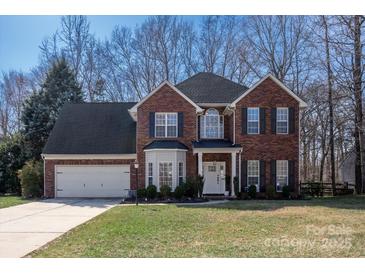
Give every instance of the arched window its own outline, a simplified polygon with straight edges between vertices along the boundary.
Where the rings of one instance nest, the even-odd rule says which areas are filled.
[[[224,129],[223,122],[223,116],[218,114],[220,113],[216,110],[217,109],[211,108],[206,111],[205,115],[200,116],[200,132],[201,138],[203,138],[222,139],[224,135],[223,133]]]

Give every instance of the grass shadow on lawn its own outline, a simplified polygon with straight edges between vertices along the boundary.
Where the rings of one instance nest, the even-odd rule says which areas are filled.
[[[330,197],[314,198],[310,200],[238,200],[232,201],[228,203],[214,204],[208,205],[207,204],[203,205],[195,204],[197,205],[177,205],[178,207],[201,208],[229,209],[234,210],[248,210],[271,211],[278,210],[287,207],[323,207],[339,209],[358,210],[365,210],[365,195],[358,196],[344,196]]]

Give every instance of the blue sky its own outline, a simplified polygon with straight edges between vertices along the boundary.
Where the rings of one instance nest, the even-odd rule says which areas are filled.
[[[38,63],[39,45],[43,39],[56,31],[60,24],[60,16],[0,16],[0,71],[7,71],[11,69],[20,70],[26,72]],[[140,24],[145,20],[147,16],[88,16],[91,32],[95,34],[97,38],[103,39],[109,37],[114,26],[118,24],[133,27]],[[198,20],[200,17],[192,16],[187,16],[189,20]]]

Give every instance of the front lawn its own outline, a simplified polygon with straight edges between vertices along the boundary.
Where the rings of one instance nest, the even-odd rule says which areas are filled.
[[[23,197],[15,196],[0,196],[0,208],[4,208],[13,206],[22,204],[27,203],[30,201],[22,198]]]
[[[118,206],[112,209],[67,233],[39,250],[31,253],[31,257],[356,257],[365,256],[365,196],[360,197],[351,197],[325,198],[306,201],[234,201],[223,204],[205,206],[201,205],[189,206],[164,205],[144,206]]]

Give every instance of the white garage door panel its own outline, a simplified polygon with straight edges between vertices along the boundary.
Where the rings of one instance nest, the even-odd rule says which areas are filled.
[[[56,166],[56,189],[57,197],[121,197],[126,196],[127,191],[125,190],[130,188],[130,169],[129,165],[97,166],[92,165],[88,166]]]

